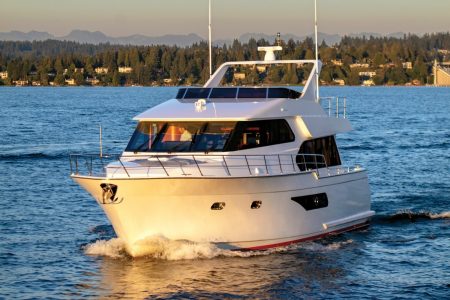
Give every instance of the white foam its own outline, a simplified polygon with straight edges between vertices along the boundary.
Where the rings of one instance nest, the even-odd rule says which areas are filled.
[[[430,218],[433,219],[441,219],[450,218],[450,211],[446,211],[448,212],[437,213],[439,214],[434,213],[430,214]]]
[[[235,251],[220,249],[215,244],[209,243],[196,243],[188,241],[178,241],[170,240],[164,237],[157,236],[147,238],[136,243],[131,249],[133,257],[147,257],[166,260],[180,260],[203,259],[209,259],[217,257],[247,257],[261,255],[267,255],[274,252],[283,251],[283,249],[268,251]],[[129,250],[125,248],[125,244],[120,238],[115,238],[108,240],[99,240],[85,247],[85,253],[89,255],[100,256],[105,256],[115,258],[121,258],[130,256]]]
[[[324,244],[316,242],[310,242],[295,244],[294,247],[299,248],[311,251],[321,252],[334,251],[340,249],[345,246],[354,242],[350,239],[345,241],[335,242],[328,244]]]
[[[99,240],[91,244],[88,244],[84,249],[85,253],[89,255],[100,256],[106,256],[114,258],[119,258],[125,256],[125,244],[120,238],[114,238],[109,240]]]
[[[299,249],[314,251],[333,251],[353,242],[352,240],[337,242],[325,245],[314,242],[301,243],[283,247],[273,248],[261,251],[236,251],[220,249],[214,243],[196,243],[188,241],[180,241],[170,240],[161,236],[153,236],[140,241],[131,248],[132,254],[128,253],[124,243],[120,238],[115,238],[108,240],[99,240],[85,247],[85,253],[89,255],[100,256],[105,256],[113,258],[122,258],[131,256],[136,257],[146,257],[167,260],[211,259],[217,257],[240,257],[244,258],[249,257],[267,255]]]

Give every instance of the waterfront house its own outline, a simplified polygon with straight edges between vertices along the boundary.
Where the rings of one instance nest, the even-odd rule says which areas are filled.
[[[129,67],[119,67],[118,70],[119,73],[131,73],[133,70],[133,68]]]
[[[107,74],[108,72],[108,68],[102,67],[99,67],[95,68],[95,73],[100,74]]]

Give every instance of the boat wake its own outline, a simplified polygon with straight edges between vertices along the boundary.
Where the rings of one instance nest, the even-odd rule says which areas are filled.
[[[435,213],[428,211],[420,211],[416,212],[409,210],[403,210],[391,215],[384,219],[391,222],[406,220],[412,221],[413,222],[417,220],[427,220],[446,219],[450,218],[450,211],[447,211],[439,213]]]
[[[140,241],[133,246],[133,257],[138,257],[151,258],[163,260],[181,260],[204,259],[210,259],[218,257],[239,257],[243,258],[257,256],[262,256],[296,250],[317,251],[323,252],[337,250],[346,245],[353,243],[353,241],[349,240],[324,244],[317,242],[308,242],[259,251],[236,251],[221,249],[212,243],[195,243],[190,241],[176,240],[171,240],[161,236],[155,236]],[[125,244],[120,238],[113,238],[109,240],[98,240],[83,247],[86,255],[103,256],[113,258],[131,258],[131,256],[127,251]]]

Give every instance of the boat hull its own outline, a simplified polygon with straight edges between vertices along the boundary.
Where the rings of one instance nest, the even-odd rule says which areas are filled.
[[[314,172],[276,176],[209,178],[202,177],[122,179],[113,179],[77,176],[72,176],[74,180],[89,192],[103,209],[111,222],[117,235],[125,242],[127,250],[131,256],[139,255],[139,242],[153,236],[163,236],[172,240],[187,240],[195,242],[211,242],[224,249],[256,250],[286,245],[313,239],[365,226],[373,213],[370,209],[370,193],[366,171],[361,171],[339,175],[319,178]],[[327,195],[327,206],[309,210],[291,198],[324,193]],[[117,186],[109,202],[110,193],[105,196],[104,184]],[[213,207],[215,202],[221,205]]]

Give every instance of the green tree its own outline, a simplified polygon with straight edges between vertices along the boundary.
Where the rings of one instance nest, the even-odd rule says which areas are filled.
[[[117,86],[121,85],[121,81],[120,76],[117,70],[114,70],[114,72],[112,78],[112,84],[113,86]]]

